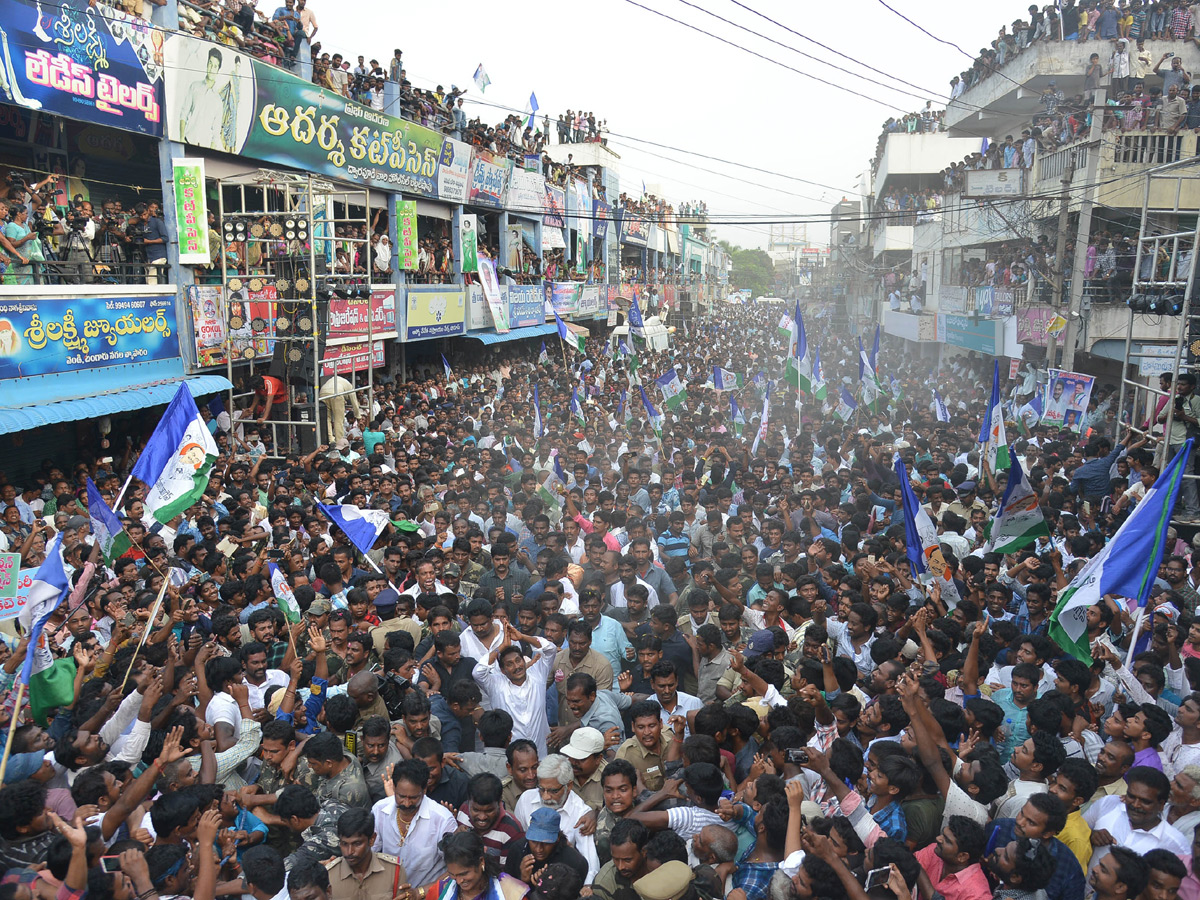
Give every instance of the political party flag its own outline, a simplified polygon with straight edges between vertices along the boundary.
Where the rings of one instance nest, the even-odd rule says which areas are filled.
[[[876,374],[869,364],[865,351],[860,350],[860,394],[863,404],[870,413],[878,413],[887,405]]]
[[[766,436],[769,420],[769,403],[770,401],[769,392],[764,396],[763,402],[763,406],[760,418],[759,426],[752,445],[751,452],[752,457],[756,455],[761,441]]]
[[[631,405],[627,405],[627,392],[622,390],[620,398],[620,404],[618,414],[619,419],[622,424],[628,425],[634,418],[634,416]]]
[[[1145,605],[1158,572],[1165,549],[1167,530],[1194,441],[1189,438],[1108,543],[1091,558],[1060,594],[1056,607],[1050,618],[1048,634],[1061,648],[1090,665],[1091,657],[1087,629],[1087,610],[1109,594],[1135,599],[1139,607]]]
[[[639,385],[638,388],[642,402],[650,421],[651,427],[661,443],[662,431],[662,421],[661,416],[655,409],[649,400],[646,394],[643,386]]]
[[[218,454],[216,443],[199,413],[191,393],[185,384],[181,384],[133,469],[133,476],[148,485],[144,503],[146,514],[162,524],[166,524],[193,504],[208,486],[208,475]]]
[[[789,358],[785,371],[785,380],[797,387],[799,391],[807,395],[813,395],[813,382],[812,359],[807,341],[805,326],[799,312],[798,303],[795,314],[795,327],[797,338],[795,344],[795,351],[794,358]]]
[[[990,551],[1003,554],[1012,553],[1032,544],[1041,536],[1049,536],[1049,530],[1042,513],[1038,499],[1021,467],[1018,459],[1013,456],[1006,487],[999,510],[990,528]]]
[[[715,389],[719,391],[730,390],[741,388],[744,383],[744,375],[719,367],[714,367],[713,372],[713,381]]]
[[[915,575],[928,574],[936,584],[940,584],[942,598],[948,609],[953,610],[961,599],[957,587],[948,570],[941,548],[936,528],[929,515],[917,501],[905,464],[898,453],[893,458],[895,471],[900,481],[905,532],[906,553]]]
[[[534,408],[534,436],[535,440],[540,440],[544,432],[543,422],[540,408],[538,387],[535,383],[533,396]]]
[[[680,379],[676,370],[673,368],[657,379],[655,383],[663,394],[665,408],[674,410],[684,403],[687,397],[686,384]]]
[[[790,347],[794,340],[794,320],[786,312],[782,313],[777,326],[777,333],[779,337],[786,341],[790,351]]]
[[[31,709],[36,719],[44,722],[45,712],[53,707],[70,703],[74,697],[74,680],[76,669],[72,659],[56,659],[42,636],[44,625],[70,593],[70,583],[63,566],[61,550],[62,538],[58,533],[46,548],[44,561],[34,574],[25,605],[19,610],[18,617],[22,633],[29,635],[28,648],[20,675],[20,681],[26,685]]]
[[[445,375],[447,382],[451,382],[453,379],[452,369],[443,353],[441,357],[443,363]]]
[[[577,388],[573,386],[569,404],[569,408],[571,412],[575,417],[580,427],[586,427],[586,419],[582,410],[577,394]]]
[[[347,504],[338,506],[331,506],[318,503],[319,508],[336,525],[344,532],[354,546],[366,556],[389,522],[387,510],[361,509],[356,506]]]
[[[1010,466],[1010,458],[1004,424],[1004,413],[1000,398],[999,363],[998,358],[994,363],[994,374],[990,400],[983,417],[979,440],[983,447],[983,456],[992,472],[1006,471]]]
[[[740,438],[745,424],[745,419],[743,411],[738,405],[735,398],[731,395],[730,399],[731,409],[731,419],[734,435]]]
[[[854,415],[857,408],[857,404],[854,398],[846,388],[842,386],[839,402],[833,413],[843,422],[848,422]]]
[[[950,414],[943,399],[937,389],[933,390],[936,418],[940,422],[950,422]]]
[[[486,88],[491,82],[482,64],[479,64],[473,76],[473,79],[481,93],[485,92]]]
[[[90,522],[91,531],[98,541],[103,559],[109,565],[127,551],[132,544],[119,519],[104,501],[92,479],[86,478],[87,506]]]
[[[823,378],[819,353],[819,347],[813,346],[812,385],[812,392],[815,399],[823,402],[827,396],[827,385]]]
[[[293,591],[286,578],[275,562],[268,562],[272,591],[287,622],[294,624],[301,620],[301,613]]]
[[[546,349],[546,345],[543,339],[538,358],[538,362],[540,365],[547,366],[551,363],[550,357]]]
[[[627,320],[630,335],[641,340],[645,341],[645,324],[636,295],[631,298],[630,307]]]
[[[531,92],[530,98],[525,108],[527,114],[527,118],[524,126],[532,129],[535,125],[535,118],[539,108],[538,102],[535,93]]]
[[[873,345],[869,358],[870,365],[873,371],[878,371],[878,356],[880,345],[880,327],[877,323],[875,330]]]
[[[585,352],[585,341],[584,337],[571,332],[562,318],[555,312],[554,317],[558,335],[563,342],[573,350],[580,352]]]

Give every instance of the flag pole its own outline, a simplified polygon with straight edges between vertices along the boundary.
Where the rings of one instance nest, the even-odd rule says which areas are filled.
[[[17,692],[3,752],[3,756],[0,760],[0,783],[3,783],[4,776],[11,753],[15,733],[17,726],[17,719],[23,703],[26,685],[23,681],[18,681]],[[26,652],[30,652],[33,648],[29,648]]]
[[[169,582],[165,577],[163,583],[139,641],[133,655],[130,660],[120,687],[117,694],[122,694],[138,655],[144,645],[155,622],[161,612],[162,604]]]
[[[1125,667],[1128,668],[1131,664],[1134,655],[1137,640],[1142,624],[1145,611],[1145,607],[1141,606],[1136,617],[1131,635],[1125,662]]]

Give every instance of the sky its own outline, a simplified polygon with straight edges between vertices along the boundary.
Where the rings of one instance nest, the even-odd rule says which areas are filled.
[[[884,120],[923,108],[927,100],[943,108],[950,79],[973,61],[945,40],[974,54],[994,38],[1001,25],[1023,14],[1027,1],[969,4],[947,0],[886,0],[887,4],[942,40],[924,34],[876,0],[596,0],[589,3],[528,0],[518,4],[455,0],[450,3],[397,3],[393,0],[309,1],[318,21],[323,51],[378,58],[385,68],[395,46],[403,50],[407,75],[416,87],[465,86],[467,115],[498,124],[508,108],[523,110],[532,91],[551,122],[566,109],[590,111],[608,122],[610,148],[620,155],[621,189],[638,196],[643,180],[650,191],[675,203],[704,199],[715,235],[741,246],[766,248],[771,221],[811,217],[806,236],[815,245],[828,244],[828,209],[845,196],[853,198],[868,168]],[[471,77],[481,62],[492,82],[481,96]],[[747,49],[743,50],[692,29],[689,24]]]

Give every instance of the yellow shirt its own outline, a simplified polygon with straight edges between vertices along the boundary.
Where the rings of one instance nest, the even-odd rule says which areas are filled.
[[[1071,851],[1078,860],[1084,872],[1088,872],[1088,866],[1093,849],[1090,843],[1091,829],[1078,810],[1068,815],[1066,824],[1057,836]]]

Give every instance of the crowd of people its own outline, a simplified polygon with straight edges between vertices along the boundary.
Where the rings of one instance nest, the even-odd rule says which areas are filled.
[[[269,445],[269,398],[230,419],[202,405],[218,451],[198,501],[162,522],[147,512],[147,485],[128,476],[155,422],[141,417],[121,460],[106,450],[0,483],[0,543],[35,565],[60,553],[69,584],[36,649],[24,636],[1,649],[0,685],[12,694],[26,656],[37,652],[38,670],[19,709],[3,707],[9,739],[0,791],[2,898],[199,898],[550,900],[873,898],[1171,900],[1196,896],[1200,769],[1199,555],[1173,532],[1144,617],[1130,599],[1109,595],[1088,610],[1089,660],[1053,640],[1050,615],[1071,580],[1109,541],[1157,478],[1154,443],[1182,447],[1200,417],[1193,376],[1175,378],[1173,425],[1119,433],[1113,387],[1096,383],[1077,431],[1027,417],[1033,377],[1001,385],[1013,417],[1011,452],[1026,473],[1049,532],[1007,553],[992,552],[988,535],[1008,474],[988,469],[976,444],[993,374],[990,358],[948,357],[936,371],[887,341],[868,358],[885,394],[852,414],[793,388],[778,309],[730,304],[677,330],[667,351],[632,343],[615,355],[601,334],[560,353],[510,345],[491,356],[452,352],[446,366],[394,373],[347,410],[334,446]],[[829,394],[858,391],[862,353],[829,308],[806,308],[808,347],[818,350]],[[903,477],[936,530],[949,578],[931,583],[911,570]],[[87,479],[118,513],[126,549],[104,557],[88,509]],[[687,391],[668,405],[654,382],[673,370]],[[1183,514],[1200,515],[1194,484],[1179,499]]]

